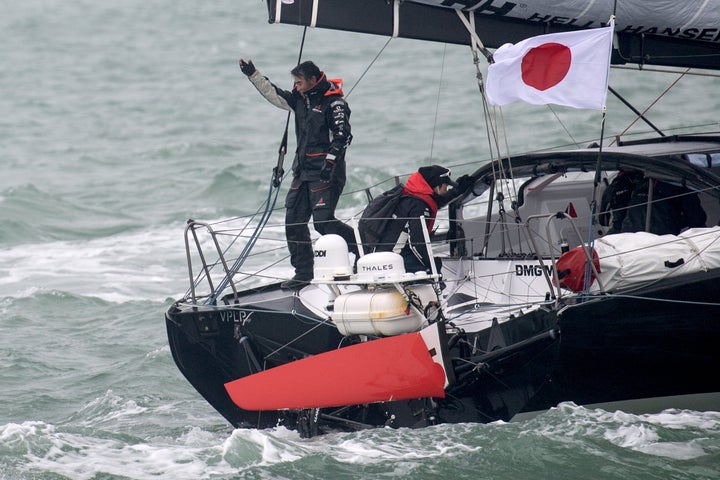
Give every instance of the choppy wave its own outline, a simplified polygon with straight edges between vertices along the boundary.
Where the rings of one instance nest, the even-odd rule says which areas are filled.
[[[302,30],[288,26],[268,26],[264,2],[159,0],[153,1],[25,0],[3,10],[0,85],[0,223],[0,480],[59,479],[323,479],[327,478],[488,479],[720,479],[720,414],[671,410],[650,416],[586,409],[568,403],[526,422],[446,425],[418,430],[381,429],[304,439],[285,429],[234,429],[198,395],[175,367],[166,337],[163,312],[189,285],[183,234],[187,218],[206,221],[225,238],[246,226],[265,198],[287,114],[261,99],[237,68],[237,56],[252,57],[260,70],[280,85],[291,85],[289,70],[297,59]],[[374,186],[373,195],[391,187],[393,176],[410,174],[421,164],[440,163],[453,167],[454,177],[470,171],[489,157],[472,56],[468,49],[394,39],[375,62],[387,38],[309,30],[303,55],[344,80],[352,111],[353,143],[348,154],[348,180],[337,216],[351,218],[367,201],[362,188]],[[600,119],[596,112],[513,105],[502,111],[510,152],[533,150],[553,144],[585,144],[599,135]],[[691,121],[717,127],[716,111],[695,100],[712,98],[717,80],[697,77],[689,90],[673,89],[647,113],[660,128],[686,126],[677,112],[693,109]],[[276,262],[263,281],[289,275],[281,212],[276,212],[244,269],[251,271]],[[631,72],[611,70],[611,84],[641,107],[650,104],[675,78],[674,74],[649,79],[639,87]],[[617,100],[609,98],[606,132],[619,133],[635,118]],[[543,128],[559,119],[566,128]]]
[[[0,251],[0,296],[21,296],[34,293],[36,289],[64,291],[85,296],[93,296],[116,302],[121,302],[142,299],[164,299],[184,290],[186,283],[176,267],[184,265],[184,250],[181,223],[174,228],[160,228],[149,230],[131,230],[114,235],[97,238],[16,244]],[[167,256],[157,256],[156,251],[166,251]]]
[[[137,219],[114,210],[110,211],[65,200],[61,195],[46,193],[30,183],[21,186],[11,187],[0,193],[0,222],[4,226],[0,231],[0,243],[7,245],[30,244],[59,240],[81,240],[119,234],[137,227],[141,224]]]
[[[49,424],[38,420],[0,426],[0,452],[17,460],[5,467],[6,478],[23,478],[50,473],[73,479],[108,478],[271,478],[275,479],[358,478],[383,478],[428,479],[442,477],[457,479],[536,478],[648,479],[653,478],[715,479],[719,473],[720,441],[720,414],[670,410],[654,415],[636,415],[587,409],[566,403],[528,422],[512,423],[442,425],[419,430],[381,429],[352,433],[338,433],[307,440],[281,427],[269,430],[238,429],[230,432],[212,425],[198,426],[185,425],[155,437],[148,429],[138,434],[135,420],[152,420],[151,408],[120,398],[110,392],[78,412],[79,425]],[[163,417],[159,409],[153,414]]]

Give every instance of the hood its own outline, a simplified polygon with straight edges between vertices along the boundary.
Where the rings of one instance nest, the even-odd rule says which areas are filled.
[[[432,232],[434,225],[434,221],[436,217],[438,209],[438,205],[435,198],[435,194],[433,190],[422,175],[418,171],[409,177],[405,185],[403,192],[403,194],[415,197],[424,201],[430,211],[430,216],[427,221],[427,227],[430,232]]]
[[[434,193],[433,190],[422,175],[418,172],[411,174],[405,185],[405,194],[417,196],[422,196],[424,195],[433,196]]]

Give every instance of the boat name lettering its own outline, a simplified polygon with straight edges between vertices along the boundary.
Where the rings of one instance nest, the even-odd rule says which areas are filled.
[[[382,265],[364,265],[361,267],[364,272],[378,271],[382,271],[393,270],[394,268],[393,264],[384,264]]]
[[[626,25],[616,31],[620,33],[660,35],[663,36],[714,42],[720,41],[720,28],[699,28],[693,27],[683,28],[653,25]],[[526,20],[550,25],[557,24],[568,25],[582,29],[588,29],[594,27],[597,22],[590,20],[586,21],[576,18],[553,15],[537,12],[525,17]],[[504,15],[506,12],[500,13]]]
[[[544,6],[536,5],[539,1],[522,3],[498,0],[431,0],[425,0],[425,3],[432,3],[440,6],[456,8],[459,6],[462,11],[469,12],[476,14],[493,15],[514,18],[546,25],[567,25],[583,29],[602,26],[597,20],[556,15],[551,8],[543,11]],[[682,28],[666,25],[630,25],[622,25],[615,33],[647,34],[715,42],[720,42],[720,28],[701,28],[688,25]]]
[[[314,257],[326,257],[327,253],[327,251],[325,250],[314,250]]]
[[[512,2],[499,2],[495,0],[442,0],[438,2],[443,6],[451,6],[462,5],[464,10],[470,11],[471,10],[475,13],[501,15],[506,15],[512,11],[519,4]]]
[[[515,272],[516,276],[543,276],[543,268],[539,265],[515,265]],[[550,268],[546,266],[545,269],[550,275]]]
[[[566,17],[551,15],[547,15],[539,13],[534,13],[526,19],[535,22],[550,24],[557,24],[570,25],[585,29],[592,27],[595,22],[591,20],[584,23],[579,23],[579,19],[575,18]]]
[[[251,316],[253,312],[242,311],[234,310],[230,310],[226,311],[219,311],[221,322],[229,322],[245,324],[248,323]]]
[[[702,29],[696,28],[687,28],[683,29],[677,28],[666,28],[654,26],[632,25],[628,25],[618,32],[637,34],[659,34],[671,37],[676,37],[684,39],[691,39],[716,42],[720,41],[720,29],[716,28],[706,28]]]

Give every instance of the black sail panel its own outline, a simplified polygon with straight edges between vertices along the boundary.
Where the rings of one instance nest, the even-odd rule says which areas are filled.
[[[390,0],[286,0],[267,0],[270,23],[281,23],[446,43],[470,45],[471,35],[458,15],[459,10],[466,18],[473,14],[476,34],[487,48],[496,48],[506,43],[515,43],[530,36],[604,26],[610,18],[613,2],[571,2],[530,0],[520,3],[497,0],[405,0],[398,2]],[[648,5],[644,0],[622,3],[616,19],[616,44],[612,63],[720,69],[720,0],[696,1],[687,2],[684,8]],[[574,8],[566,12],[562,8]]]
[[[281,23],[388,36],[392,36],[397,28],[397,37],[457,44],[470,44],[470,35],[454,9],[404,1],[395,6],[394,2],[385,0],[316,0],[316,14],[313,20],[314,1],[310,0],[296,0],[292,3],[284,3],[274,0],[268,0],[269,22],[274,23]],[[484,15],[476,15],[476,30],[486,47],[495,48],[505,43],[518,41],[531,36],[549,32],[548,25],[537,22],[524,22],[498,14]],[[280,15],[278,18],[276,8],[280,5]]]

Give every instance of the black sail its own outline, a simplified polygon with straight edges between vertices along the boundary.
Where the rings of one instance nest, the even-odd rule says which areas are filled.
[[[486,48],[496,48],[505,43],[515,43],[528,37],[549,33],[600,27],[606,25],[613,13],[614,2],[610,0],[599,1],[573,2],[530,0],[520,3],[498,0],[304,0],[267,0],[270,23],[280,23],[447,43],[471,45],[471,34],[457,12],[474,22],[474,31]],[[613,63],[720,69],[720,0],[677,2],[673,4],[635,0],[620,2],[616,14],[616,39]]]

